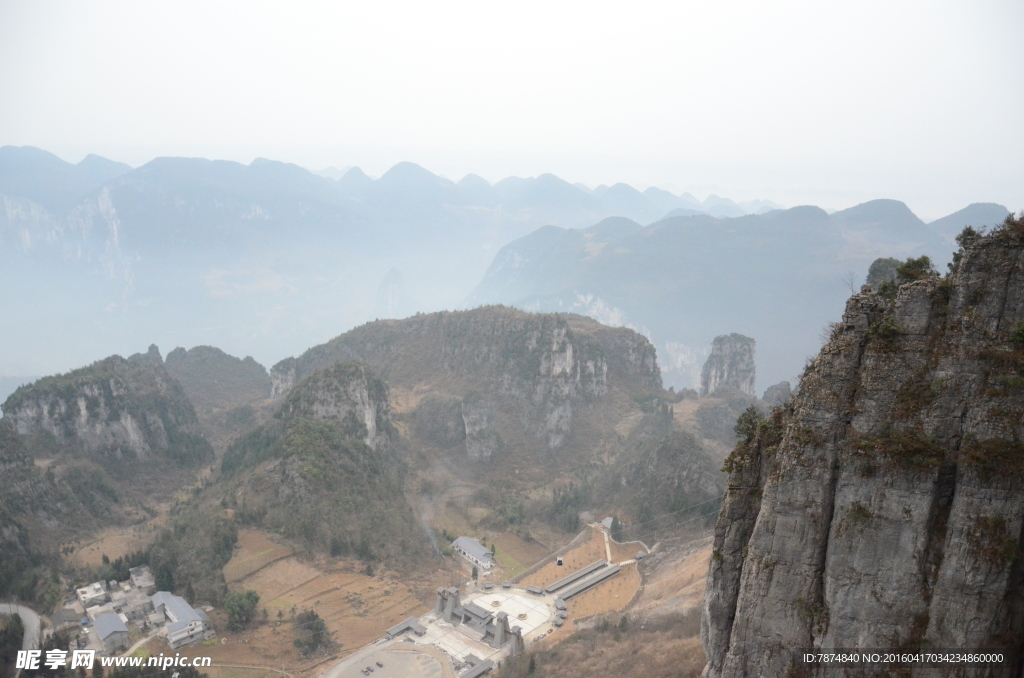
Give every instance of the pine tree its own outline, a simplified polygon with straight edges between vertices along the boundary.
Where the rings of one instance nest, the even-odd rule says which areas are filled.
[[[612,539],[618,542],[622,542],[622,526],[620,522],[617,517],[613,517],[611,526],[610,530]]]

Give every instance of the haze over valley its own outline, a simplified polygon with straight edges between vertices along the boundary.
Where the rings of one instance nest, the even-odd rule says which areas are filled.
[[[1000,223],[1009,211],[1001,205],[979,202],[927,225],[899,201],[879,200],[829,214],[817,207],[783,208],[767,200],[738,204],[715,195],[702,200],[653,188],[640,192],[624,184],[587,189],[546,173],[535,178],[509,177],[493,185],[471,174],[454,183],[412,163],[399,163],[377,180],[352,167],[336,180],[284,163],[259,159],[249,165],[192,158],[158,158],[136,169],[92,155],[73,166],[38,148],[0,148],[0,254],[4,286],[22,291],[9,299],[0,373],[8,379],[67,370],[116,350],[126,353],[151,342],[167,346],[210,344],[269,364],[369,320],[501,303],[532,311],[569,311],[644,333],[656,346],[667,386],[695,389],[712,338],[738,331],[759,340],[758,369],[765,385],[794,377],[820,344],[820,331],[864,278],[874,258],[928,255],[941,267],[950,259],[953,236],[967,224],[980,228]]]
[[[1024,126],[1024,4],[1016,0],[982,2],[577,2],[165,2],[0,0],[0,678],[1024,678]]]

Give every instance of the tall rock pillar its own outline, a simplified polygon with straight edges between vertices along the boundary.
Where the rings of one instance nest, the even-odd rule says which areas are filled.
[[[749,395],[755,396],[755,339],[733,332],[732,334],[719,336],[714,339],[711,352],[702,370],[700,396],[704,398],[724,386],[736,388]]]

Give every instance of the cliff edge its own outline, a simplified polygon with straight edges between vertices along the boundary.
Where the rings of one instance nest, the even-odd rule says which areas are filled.
[[[728,488],[717,523],[702,626],[708,677],[874,675],[870,670],[802,666],[797,653],[814,649],[1000,649],[1008,660],[1000,666],[916,668],[898,675],[1022,676],[1024,648],[1024,325],[1024,219],[1011,219],[985,237],[965,230],[950,275],[941,279],[920,259],[901,266],[899,283],[855,294],[819,355],[809,363],[793,400],[752,426],[727,461]]]

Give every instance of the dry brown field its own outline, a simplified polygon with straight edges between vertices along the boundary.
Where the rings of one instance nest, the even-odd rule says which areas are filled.
[[[269,623],[236,635],[226,631],[226,621],[219,609],[212,615],[219,635],[217,645],[193,647],[190,652],[213,657],[214,663],[278,667],[293,672],[306,672],[315,661],[301,658],[293,646],[292,614],[311,608],[324,620],[335,642],[341,644],[337,655],[342,656],[381,637],[387,628],[411,616],[420,616],[429,608],[417,598],[412,588],[391,572],[379,572],[374,576],[363,575],[357,562],[320,557],[315,560],[299,559],[288,547],[274,542],[265,532],[244,529],[239,536],[238,548],[224,570],[231,590],[255,590],[260,596],[259,608],[267,610]]]
[[[623,610],[633,597],[641,585],[641,579],[635,564],[623,566],[618,574],[595,587],[575,597],[567,602],[570,621],[586,618],[597,614],[602,614]]]
[[[528,542],[510,531],[492,536],[489,543],[494,543],[496,547],[496,558],[502,569],[501,577],[512,578],[548,555],[548,551],[546,547],[535,541]]]
[[[610,548],[612,556],[612,562],[621,562],[634,559],[638,552],[647,550],[642,543],[638,541],[632,542],[626,542],[621,544],[617,543],[613,540],[609,539]]]
[[[699,622],[672,620],[662,627],[641,629],[634,625],[623,633],[614,628],[604,632],[586,631],[567,637],[555,646],[543,645],[532,649],[505,668],[501,675],[511,678],[591,678],[598,677],[631,678],[699,678],[706,662],[699,637]],[[529,670],[531,657],[534,661],[534,670]]]
[[[564,555],[562,568],[553,562],[546,565],[538,571],[523,579],[520,586],[534,585],[544,587],[581,568],[606,557],[604,540],[602,534],[597,530],[590,527],[590,538],[580,546]]]
[[[711,541],[710,537],[695,541],[692,545],[675,552],[663,552],[643,564],[644,578],[643,590],[637,601],[635,608],[647,615],[683,614],[702,605],[712,549]]]
[[[254,573],[273,562],[292,555],[293,551],[289,547],[272,542],[264,532],[255,530],[240,530],[235,552],[231,560],[224,568],[225,579],[229,584],[242,579]]]
[[[273,671],[266,669],[242,668],[226,666],[213,666],[202,669],[202,672],[207,674],[212,678],[281,678],[282,674],[278,671]]]
[[[129,526],[104,529],[88,542],[76,548],[72,555],[72,559],[82,564],[99,567],[102,563],[102,558],[104,554],[112,561],[131,552],[143,549],[149,546],[153,541],[167,520],[164,516],[159,516],[145,523]]]

